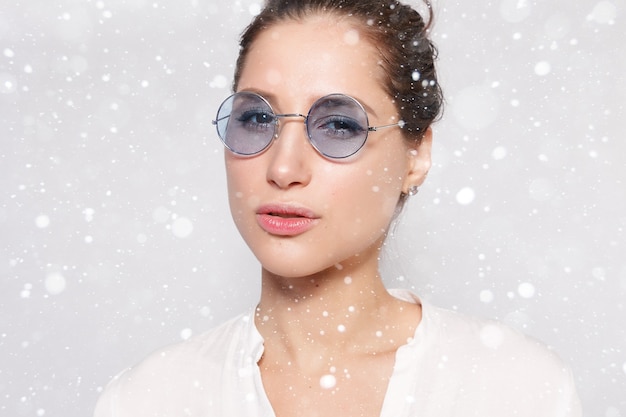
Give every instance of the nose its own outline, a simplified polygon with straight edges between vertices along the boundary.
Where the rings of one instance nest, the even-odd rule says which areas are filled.
[[[298,186],[305,186],[310,182],[311,176],[310,162],[311,154],[314,150],[309,143],[303,121],[300,117],[281,118],[278,130],[278,136],[268,151],[269,161],[267,169],[267,181],[271,184],[281,189],[286,189]]]

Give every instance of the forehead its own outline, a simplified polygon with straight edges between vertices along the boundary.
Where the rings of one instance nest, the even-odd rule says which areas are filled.
[[[300,21],[290,20],[275,24],[262,31],[252,44],[242,70],[238,89],[249,89],[282,90],[300,94],[323,95],[334,93],[356,94],[364,89],[382,90],[382,71],[378,50],[357,28],[355,22],[330,16],[313,16]]]

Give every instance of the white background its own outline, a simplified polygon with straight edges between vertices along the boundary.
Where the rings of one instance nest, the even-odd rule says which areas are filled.
[[[219,103],[229,92],[238,35],[259,7],[259,1],[171,0],[0,0],[0,416],[89,416],[100,389],[115,374],[157,348],[205,330],[254,304],[259,294],[259,268],[234,229],[226,203],[221,145],[210,122]],[[587,416],[626,417],[626,245],[625,78],[625,0],[477,0],[439,0],[434,37],[440,48],[440,76],[448,100],[444,119],[436,125],[435,164],[424,187],[408,205],[385,254],[385,275],[390,287],[408,287],[437,305],[504,321],[551,344],[574,369]]]

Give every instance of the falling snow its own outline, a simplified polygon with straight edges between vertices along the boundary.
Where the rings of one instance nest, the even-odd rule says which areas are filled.
[[[175,236],[181,238],[185,238],[189,236],[193,231],[193,223],[188,218],[184,217],[178,217],[173,221],[172,226],[172,231]]]
[[[587,17],[588,20],[593,21],[600,24],[614,24],[618,9],[614,3],[610,1],[599,1],[593,8],[590,13]]]
[[[99,391],[111,376],[160,346],[194,337],[258,301],[258,262],[247,250],[229,216],[222,149],[211,122],[218,104],[230,93],[238,32],[261,10],[262,1],[184,2],[34,0],[16,3],[0,12],[0,265],[4,319],[0,334],[0,357],[11,359],[3,371],[3,414],[76,417],[90,414]],[[623,324],[626,283],[625,245],[626,211],[623,127],[625,94],[624,3],[613,0],[596,0],[559,9],[549,2],[500,0],[494,2],[435,2],[434,38],[440,50],[440,80],[447,100],[443,120],[434,126],[432,165],[418,195],[410,198],[385,244],[382,273],[390,287],[409,287],[432,304],[483,317],[496,318],[551,345],[573,368],[587,415],[626,417],[623,394],[626,383],[626,337]],[[320,387],[334,391],[349,374],[342,369],[320,377]],[[487,326],[480,333],[484,346],[496,349],[503,340],[499,328]],[[364,41],[356,31],[346,31],[342,40],[351,45]],[[384,184],[369,167],[364,172],[379,193]],[[410,83],[431,85],[419,71],[411,69]],[[283,79],[279,70],[267,75],[276,84]],[[344,276],[345,286],[354,285],[359,276]],[[360,311],[357,304],[343,313],[349,317]],[[382,328],[370,336],[384,339],[388,333]],[[344,323],[325,333],[347,332]],[[243,191],[236,197],[250,199]]]
[[[491,87],[482,85],[471,85],[456,93],[450,100],[451,113],[458,123],[466,129],[475,130],[482,130],[492,125],[497,118],[499,113],[500,101],[498,97]]]
[[[532,298],[535,294],[535,288],[533,284],[526,282],[522,283],[518,286],[518,293],[521,297],[526,298]]]
[[[534,70],[537,75],[542,76],[548,75],[550,73],[551,69],[550,63],[545,61],[541,61],[537,63],[536,63],[534,67]]]
[[[456,200],[459,204],[464,205],[468,205],[472,203],[474,201],[475,197],[475,191],[470,187],[465,187],[463,188],[457,192],[456,196]]]
[[[45,287],[48,292],[52,295],[56,295],[61,293],[65,290],[66,286],[66,279],[62,274],[58,273],[49,273],[45,278]]]
[[[47,228],[50,224],[50,218],[46,215],[42,215],[44,214],[37,216],[35,220],[35,223],[38,228]]]
[[[320,379],[320,386],[324,389],[331,389],[335,387],[337,382],[335,376],[331,374],[325,374],[327,375],[323,375]]]

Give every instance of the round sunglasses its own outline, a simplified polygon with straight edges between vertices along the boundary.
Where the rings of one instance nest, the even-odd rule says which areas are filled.
[[[312,106],[306,116],[299,113],[276,114],[266,99],[258,94],[250,92],[238,92],[225,99],[218,109],[216,120],[211,122],[216,126],[218,135],[226,147],[233,153],[244,156],[254,156],[267,149],[278,134],[278,123],[280,118],[299,117],[303,118],[310,143],[323,156],[332,159],[346,158],[358,152],[364,145],[370,132],[383,128],[398,126],[402,128],[404,124],[403,120],[397,123],[379,126],[369,126],[367,113],[363,107],[355,98],[342,94],[331,94],[318,99]]]

